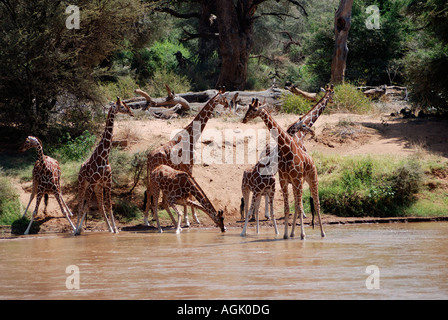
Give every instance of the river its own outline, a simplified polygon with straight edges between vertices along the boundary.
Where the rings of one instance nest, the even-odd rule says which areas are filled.
[[[116,235],[107,233],[86,233],[77,237],[67,234],[49,234],[25,236],[9,239],[0,240],[0,299],[448,299],[448,222],[431,222],[424,223],[369,224],[359,225],[326,225],[327,238],[322,239],[318,229],[306,228],[307,238],[304,242],[298,238],[283,240],[281,235],[275,237],[273,229],[265,227],[256,235],[254,228],[249,228],[247,237],[240,237],[241,229],[235,228],[222,233],[215,229],[185,229],[178,235],[168,231],[162,234],[150,232],[122,232]]]

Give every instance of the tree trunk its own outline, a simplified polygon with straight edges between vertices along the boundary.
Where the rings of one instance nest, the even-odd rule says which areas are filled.
[[[225,86],[227,90],[244,90],[246,84],[249,56],[252,45],[253,29],[253,17],[256,7],[251,0],[239,0],[234,6],[234,1],[230,0],[217,0],[216,3],[218,15],[217,17],[218,21],[220,46],[219,47],[222,61],[221,63],[220,74],[216,86]]]
[[[347,40],[349,31],[351,24],[351,15],[353,0],[341,0],[338,9],[335,14],[335,22],[334,26],[335,32],[335,44],[332,63],[331,70],[331,83],[336,84],[343,83],[345,74],[347,54],[348,54]]]

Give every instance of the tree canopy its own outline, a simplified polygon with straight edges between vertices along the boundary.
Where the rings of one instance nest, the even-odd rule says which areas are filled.
[[[54,113],[62,116],[63,124],[78,126],[92,118],[94,107],[102,104],[115,93],[127,95],[127,88],[139,86],[158,93],[166,82],[172,83],[176,90],[202,90],[224,85],[229,89],[265,89],[274,82],[280,85],[291,82],[306,90],[315,92],[330,80],[335,41],[334,27],[335,11],[340,4],[340,0],[320,1],[298,0],[186,0],[105,0],[101,1],[21,0],[0,0],[0,121],[3,127],[12,127],[27,131],[48,133]],[[354,0],[351,13],[351,26],[347,40],[348,50],[344,80],[357,84],[377,85],[396,84],[409,86],[410,96],[418,107],[448,111],[447,80],[445,73],[448,68],[448,4],[442,0]],[[80,29],[68,29],[66,8],[71,4],[79,8]],[[372,4],[379,8],[379,29],[365,27],[369,14],[365,9]],[[67,111],[68,106],[77,107]]]

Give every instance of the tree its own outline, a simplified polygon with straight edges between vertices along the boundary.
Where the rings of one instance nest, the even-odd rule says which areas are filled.
[[[187,32],[188,39],[217,39],[219,44],[218,48],[221,61],[220,71],[216,86],[224,86],[229,90],[243,90],[246,85],[249,56],[253,46],[253,25],[255,20],[261,18],[261,15],[256,15],[257,7],[268,0],[218,0],[214,1],[200,0],[186,1],[191,4],[192,11],[189,12],[173,9],[175,7],[186,10],[177,1],[155,1],[160,3],[156,11],[161,11],[169,13],[175,17],[187,19],[195,18],[200,20],[197,33]],[[306,15],[306,12],[302,4],[296,0],[284,0],[283,3],[290,3],[300,8]],[[208,46],[203,43],[199,47],[203,50],[207,47],[210,51],[210,44],[213,44],[212,40],[201,40],[199,41],[207,41]],[[279,12],[271,12],[272,15],[286,15],[285,13]]]
[[[343,83],[344,79],[348,49],[347,44],[348,34],[350,29],[351,23],[351,13],[353,4],[353,0],[341,0],[338,8],[335,14],[334,30],[335,34],[335,43],[332,63],[331,68],[331,83],[336,84]]]
[[[3,126],[18,127],[36,134],[45,134],[51,116],[55,111],[61,97],[70,97],[80,103],[99,101],[95,73],[96,67],[122,44],[125,38],[131,39],[136,32],[135,24],[143,10],[138,0],[116,0],[94,1],[83,0],[73,1],[37,0],[0,0],[0,7],[0,90],[0,122]],[[78,6],[80,15],[80,27],[72,29],[66,28],[66,21],[69,16],[65,12],[69,4]]]
[[[405,73],[410,90],[410,96],[413,102],[424,108],[436,108],[439,112],[448,113],[448,78],[445,73],[448,69],[448,5],[446,1],[442,0],[431,0],[425,1],[411,0],[405,9],[407,14],[415,24],[415,34],[408,44],[409,50],[408,54],[404,57],[404,65]]]

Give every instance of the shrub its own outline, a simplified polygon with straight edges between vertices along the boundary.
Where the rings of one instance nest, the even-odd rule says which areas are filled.
[[[18,195],[11,184],[10,180],[3,174],[0,167],[0,225],[11,225],[14,221],[20,217],[21,206]]]
[[[348,83],[343,84],[335,86],[335,91],[333,99],[334,103],[330,106],[331,110],[343,111],[361,114],[365,114],[371,112],[374,106],[370,100],[360,91],[356,89],[356,87]]]
[[[339,173],[334,175],[332,180],[323,182],[319,191],[323,210],[327,213],[333,214],[339,216],[352,216],[356,217],[367,216],[376,216],[380,217],[391,216],[397,216],[403,214],[405,208],[412,204],[415,199],[415,195],[419,190],[422,180],[422,170],[419,164],[413,160],[409,160],[399,165],[389,166],[379,163],[375,163],[372,159],[368,158],[354,163],[346,162]]]
[[[63,162],[70,161],[76,161],[81,160],[88,156],[92,150],[92,149],[95,144],[96,140],[96,136],[91,134],[85,130],[83,134],[73,139],[67,132],[63,140],[67,141],[57,148],[50,149],[50,153],[58,159]]]
[[[181,76],[172,71],[161,69],[155,72],[148,86],[148,91],[151,96],[155,97],[159,97],[166,96],[167,94],[165,85],[168,84],[171,90],[177,93],[182,93],[190,91],[191,87],[190,82],[186,76]]]
[[[292,94],[285,94],[283,97],[282,111],[286,113],[301,114],[303,114],[309,111],[313,106],[312,102],[311,102],[300,96],[299,96]]]
[[[191,55],[189,51],[182,45],[165,40],[165,41],[155,41],[150,48],[144,48],[135,53],[131,63],[131,67],[136,73],[139,80],[146,80],[154,76],[157,71],[164,69],[169,72],[177,70],[178,62],[175,55],[178,51],[181,53],[183,58],[188,59]]]
[[[114,215],[119,221],[124,222],[129,222],[136,219],[140,219],[142,217],[142,213],[138,207],[138,206],[121,199],[120,199],[114,204],[113,209]]]
[[[116,101],[116,97],[119,96],[123,99],[127,99],[134,96],[134,89],[138,88],[137,83],[129,76],[125,76],[123,77],[119,77],[117,82],[108,82],[100,84],[100,91],[106,100],[107,101]]]

